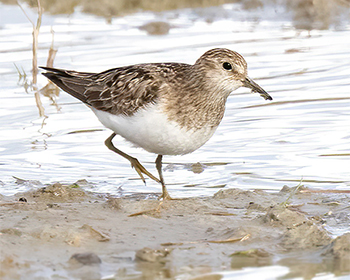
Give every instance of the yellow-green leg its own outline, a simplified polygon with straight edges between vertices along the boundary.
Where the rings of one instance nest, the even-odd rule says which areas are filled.
[[[146,175],[155,181],[159,183],[163,183],[159,179],[152,175],[151,173],[147,171],[145,167],[140,164],[140,163],[136,158],[132,157],[129,155],[116,148],[112,142],[112,140],[116,135],[116,133],[112,133],[110,137],[108,137],[105,141],[105,145],[111,150],[115,152],[120,155],[126,159],[130,161],[132,167],[135,168],[136,171],[139,175],[144,183],[146,184],[145,179],[143,175],[144,174]]]
[[[158,198],[161,199],[166,200],[170,200],[172,199],[169,194],[167,190],[165,185],[163,176],[162,171],[162,155],[158,155],[156,161],[155,160],[157,170],[159,175],[161,186],[162,184],[162,195]]]

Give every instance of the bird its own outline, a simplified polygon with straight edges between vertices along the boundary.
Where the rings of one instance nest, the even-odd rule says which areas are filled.
[[[161,184],[163,193],[158,197],[163,200],[172,199],[166,187],[162,171],[162,160],[164,155],[183,155],[188,154],[198,149],[210,139],[219,125],[224,115],[226,102],[230,94],[240,87],[246,87],[259,94],[266,100],[272,100],[271,96],[247,75],[247,64],[243,56],[236,52],[225,48],[215,48],[207,51],[192,64],[171,62],[167,63],[146,63],[114,68],[98,73],[91,73],[45,67],[40,67],[46,71],[43,75],[60,88],[90,107],[102,124],[114,132],[105,141],[105,145],[112,151],[127,159],[145,184],[144,175]],[[120,135],[135,146],[140,147],[149,152],[157,155],[155,163],[159,178],[151,174],[137,159],[116,148],[112,141],[116,135]]]

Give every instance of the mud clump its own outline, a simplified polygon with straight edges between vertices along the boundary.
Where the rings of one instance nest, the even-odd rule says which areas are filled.
[[[21,194],[20,199],[28,201],[32,201],[44,203],[45,202],[49,203],[51,202],[58,203],[73,202],[82,201],[87,198],[87,194],[84,190],[80,188],[78,184],[75,183],[71,185],[69,185],[58,183],[54,183],[54,184],[43,187],[36,190],[26,192],[25,194]]]
[[[346,273],[350,274],[350,232],[348,232],[334,239],[329,245],[324,248],[324,251],[322,255],[329,258],[333,265],[335,271],[342,273],[340,274]]]
[[[291,228],[288,228],[286,232],[283,236],[280,244],[286,249],[295,250],[299,250],[306,249],[315,248],[327,245],[331,241],[331,237],[327,233],[323,227],[315,225],[312,221],[307,221],[296,225]]]
[[[325,253],[323,254],[328,255],[326,254],[334,256],[334,258],[348,260],[349,262],[349,267],[350,265],[350,232],[348,232],[343,235],[336,238],[335,238],[327,248]]]
[[[339,275],[349,274],[350,236],[349,232],[334,239],[327,230],[349,227],[347,208],[350,202],[349,194],[333,193],[312,193],[304,188],[300,191],[287,188],[278,193],[268,193],[260,190],[254,191],[245,191],[237,189],[221,190],[212,197],[192,198],[168,201],[131,197],[116,197],[86,192],[76,184],[70,185],[56,183],[10,197],[0,196],[0,276],[4,279],[19,279],[21,275],[27,275],[29,279],[62,275],[61,279],[97,279],[105,277],[104,268],[109,267],[109,275],[114,275],[113,280],[134,277],[136,270],[140,277],[135,279],[158,279],[160,274],[164,279],[190,279],[216,271],[254,267],[270,267],[276,265],[287,267],[290,272],[287,276],[311,278],[320,273],[335,273]],[[26,198],[27,202],[19,201],[20,196]],[[40,261],[33,262],[33,258]]]

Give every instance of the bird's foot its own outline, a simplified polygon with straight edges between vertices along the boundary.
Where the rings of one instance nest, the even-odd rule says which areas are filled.
[[[146,183],[145,178],[144,178],[143,174],[147,175],[150,178],[159,183],[161,183],[161,181],[149,172],[147,170],[136,158],[129,158],[131,165],[136,171],[141,178],[145,185]]]
[[[162,184],[162,193],[158,198],[158,200],[161,200],[162,198],[163,201],[168,200],[174,200],[169,194],[164,184]]]

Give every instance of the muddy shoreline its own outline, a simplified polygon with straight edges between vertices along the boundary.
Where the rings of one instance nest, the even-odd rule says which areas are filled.
[[[202,276],[216,271],[237,270],[247,267],[283,266],[289,269],[286,277],[301,277],[309,279],[320,273],[328,273],[337,276],[350,274],[350,233],[344,233],[334,239],[326,229],[348,228],[350,221],[349,211],[350,197],[349,193],[328,193],[316,192],[303,188],[298,189],[285,187],[278,193],[269,193],[262,191],[245,191],[238,189],[221,190],[211,197],[185,199],[161,202],[155,199],[147,199],[142,195],[117,198],[104,194],[96,194],[85,191],[77,185],[62,185],[58,183],[42,188],[10,196],[0,196],[0,262],[1,266],[0,279],[176,279],[222,279],[216,274]]]

